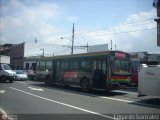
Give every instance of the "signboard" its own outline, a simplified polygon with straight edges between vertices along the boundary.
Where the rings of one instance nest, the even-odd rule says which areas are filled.
[[[95,52],[108,51],[108,44],[103,44],[99,45],[96,45],[90,46],[88,52],[90,53]]]
[[[119,52],[115,53],[115,57],[118,59],[125,59],[126,58],[126,54],[122,53],[117,53]]]

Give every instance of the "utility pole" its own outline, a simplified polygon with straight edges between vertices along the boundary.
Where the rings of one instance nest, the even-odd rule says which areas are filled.
[[[88,43],[87,41],[87,54],[88,52],[88,47],[89,49]]]
[[[72,45],[71,50],[71,54],[73,54],[74,41],[74,24],[73,22],[73,26],[72,35]]]
[[[112,49],[112,39],[111,41],[111,51]]]
[[[35,38],[35,43],[37,43],[37,38]]]
[[[39,49],[43,51],[42,57],[43,56],[44,58],[44,48]]]

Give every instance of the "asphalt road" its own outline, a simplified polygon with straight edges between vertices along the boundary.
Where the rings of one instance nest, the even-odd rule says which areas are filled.
[[[157,98],[149,96],[142,97],[138,98],[137,94],[135,89],[119,91],[113,91],[109,92],[101,91],[92,91],[88,93],[82,92],[80,88],[70,87],[65,87],[54,85],[47,87],[43,83],[39,82],[29,81],[16,81],[12,83],[0,83],[0,112],[4,114],[5,113],[11,118],[17,120],[51,120],[55,119],[66,120],[70,120],[74,119],[79,120],[93,120],[106,119],[110,120],[115,119],[133,119],[135,118],[140,119],[144,119],[145,117],[152,118],[154,117],[160,119],[160,98]]]

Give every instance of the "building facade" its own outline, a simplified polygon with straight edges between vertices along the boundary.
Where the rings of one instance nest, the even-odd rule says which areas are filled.
[[[33,68],[31,69],[36,69],[36,61],[31,59],[33,58],[33,59],[38,57],[49,56],[65,55],[70,54],[70,48],[66,47],[64,47],[61,45],[50,44],[38,43],[27,43],[23,42],[25,43],[15,44],[11,46],[10,46],[9,50],[9,54],[11,61],[11,67],[14,69],[25,69],[27,70]],[[79,51],[77,50],[76,49],[74,53],[82,53],[86,52],[86,50],[82,50],[80,49]]]
[[[0,45],[0,55],[3,55],[10,56],[9,52],[10,54],[10,47],[14,44],[3,44],[5,45]]]
[[[11,62],[12,63],[10,63],[12,68],[15,69],[23,69],[24,57],[24,49],[25,43],[21,43],[19,44],[15,44],[10,47],[10,53],[9,51]]]

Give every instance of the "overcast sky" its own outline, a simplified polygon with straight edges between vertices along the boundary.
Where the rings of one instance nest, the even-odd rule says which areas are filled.
[[[115,49],[115,44],[118,50],[122,50],[127,52],[146,51],[150,53],[160,53],[160,47],[157,47],[156,34],[156,23],[153,18],[156,18],[156,9],[152,5],[154,0],[0,0],[0,44],[11,43],[34,42],[34,39],[37,38],[39,43],[55,44],[66,45],[71,45],[72,27],[73,21],[75,24],[75,45],[86,45],[88,41],[88,45],[103,44],[109,44],[109,48],[111,48],[111,39],[113,42],[113,49]],[[64,39],[60,39],[60,37],[65,37]]]

